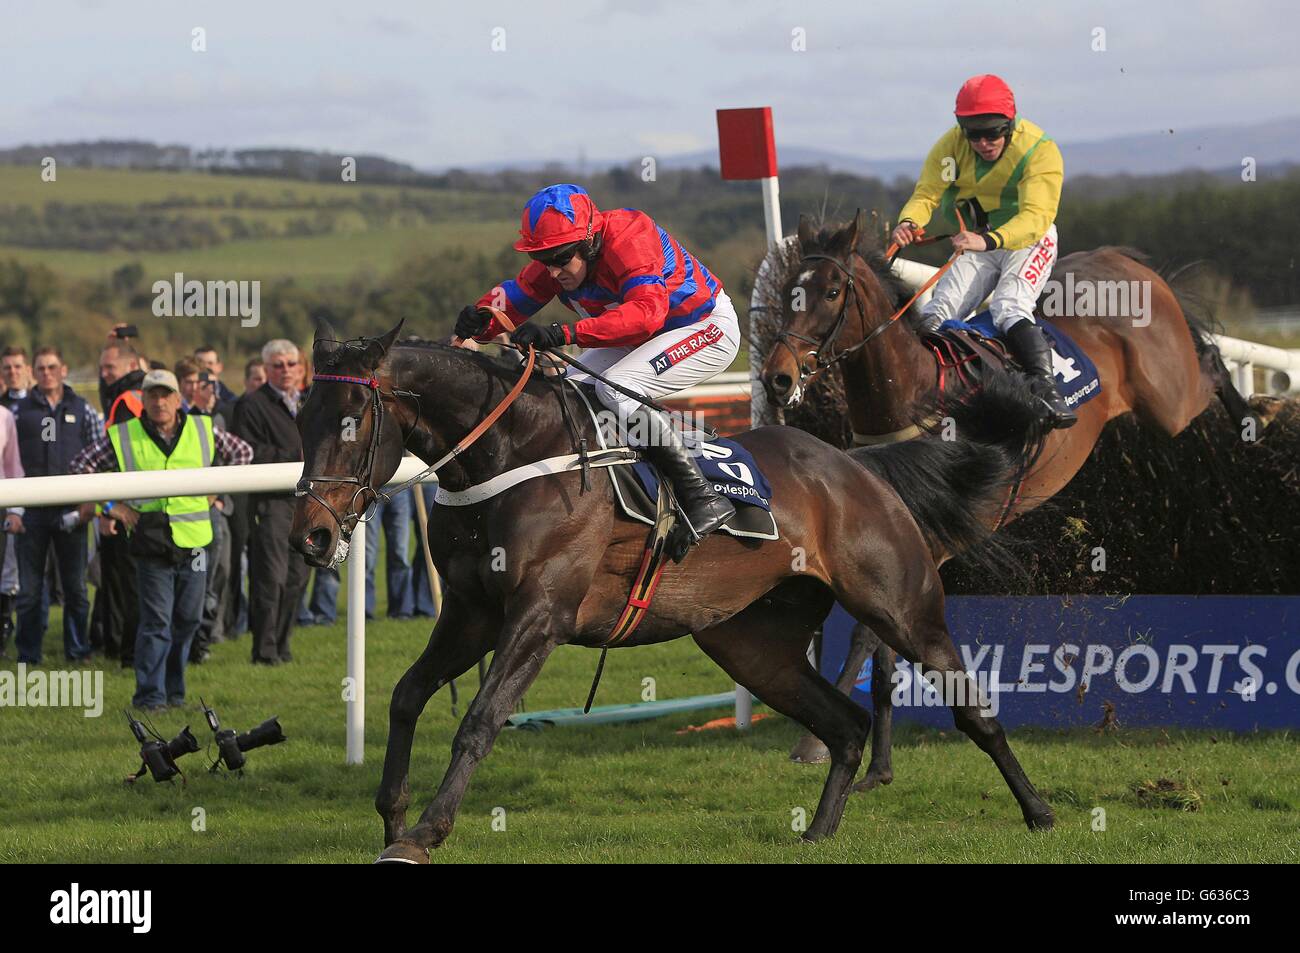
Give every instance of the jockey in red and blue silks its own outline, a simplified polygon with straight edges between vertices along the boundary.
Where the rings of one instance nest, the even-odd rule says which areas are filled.
[[[538,191],[524,207],[517,249],[533,259],[513,279],[504,281],[461,312],[455,327],[456,338],[487,341],[506,330],[481,309],[490,305],[504,311],[517,328],[510,337],[515,344],[543,349],[575,344],[584,348],[577,358],[591,370],[628,390],[657,401],[715,376],[730,365],[738,352],[740,338],[736,313],[718,278],[645,213],[630,208],[601,212],[582,187],[560,183]],[[616,414],[630,442],[642,449],[671,482],[690,526],[679,525],[669,539],[669,550],[679,562],[691,545],[730,519],[735,509],[703,475],[668,418],[603,382],[595,382],[597,397]],[[539,326],[527,321],[555,297],[580,317],[576,323]]]

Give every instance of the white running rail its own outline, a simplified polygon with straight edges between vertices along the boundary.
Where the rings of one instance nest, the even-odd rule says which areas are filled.
[[[1212,335],[1231,373],[1237,389],[1246,399],[1260,392],[1280,396],[1300,396],[1300,350],[1289,350],[1222,335]],[[756,420],[768,413],[765,401],[754,399],[761,395],[755,388],[761,368],[754,363],[751,355],[751,366],[748,374],[721,374],[708,384],[680,392],[676,398],[706,397],[751,394],[751,406],[757,407],[752,416]],[[937,270],[934,266],[899,258],[893,265],[893,272],[914,289],[923,285]],[[770,252],[759,267],[757,285],[769,275],[773,260]],[[1263,391],[1257,391],[1255,385],[1255,369],[1263,371]],[[932,293],[928,291],[918,298],[918,304],[925,305]],[[751,300],[751,310],[759,304],[756,293]],[[743,387],[737,379],[747,379]]]

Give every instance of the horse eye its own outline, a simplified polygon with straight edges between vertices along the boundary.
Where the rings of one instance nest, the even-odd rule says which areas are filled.
[[[835,300],[840,295],[840,289],[836,287],[829,290],[826,295],[826,300],[831,301]]]

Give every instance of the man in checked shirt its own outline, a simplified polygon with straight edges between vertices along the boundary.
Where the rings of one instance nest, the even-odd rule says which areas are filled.
[[[207,495],[147,500],[121,500],[103,503],[100,532],[115,536],[124,526],[135,559],[140,602],[135,654],[136,689],[132,704],[147,711],[185,704],[184,675],[192,641],[202,619],[207,567],[206,548],[213,538]],[[219,465],[246,465],[252,461],[253,450],[246,442],[224,430],[213,429],[210,417],[182,413],[178,381],[169,370],[152,370],[142,382],[144,415],[116,425],[71,461],[72,473],[182,469]]]

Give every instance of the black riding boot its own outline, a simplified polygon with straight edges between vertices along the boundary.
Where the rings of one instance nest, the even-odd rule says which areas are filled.
[[[1054,429],[1066,429],[1077,423],[1077,417],[1060,394],[1053,369],[1051,349],[1041,329],[1031,320],[1021,319],[1005,331],[1004,335],[1016,360],[1031,379],[1031,387],[1046,406],[1046,416]]]
[[[666,415],[646,407],[640,407],[628,417],[632,429],[644,429],[645,439],[638,442],[645,455],[671,483],[677,499],[690,525],[684,525],[679,521],[667,538],[667,550],[673,561],[680,563],[692,546],[709,533],[726,523],[735,513],[734,505],[715,491],[712,483],[706,479]]]

